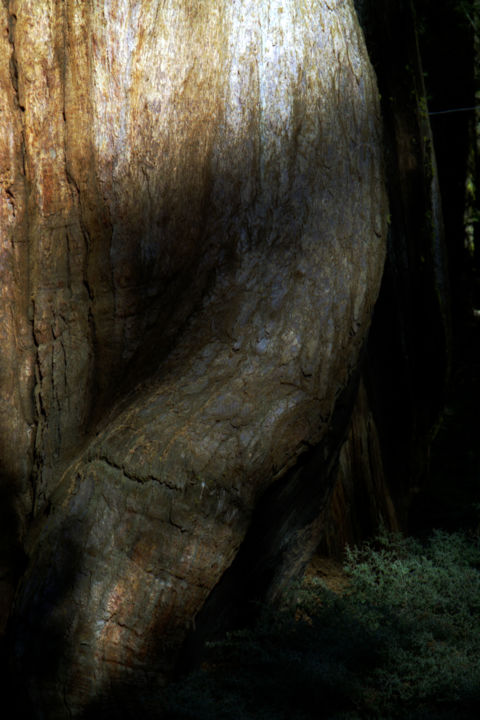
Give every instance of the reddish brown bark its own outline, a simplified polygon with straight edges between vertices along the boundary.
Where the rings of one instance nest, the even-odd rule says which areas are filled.
[[[80,714],[85,705],[121,677],[167,677],[197,612],[235,557],[260,496],[327,435],[339,393],[347,386],[368,330],[384,263],[387,218],[377,88],[351,2],[136,2],[21,1],[2,4],[1,89],[6,109],[0,120],[2,171],[2,340],[5,367],[0,386],[5,473],[23,503],[18,517],[36,516],[26,546],[31,560],[17,599],[16,656],[19,667],[29,668],[29,694],[54,718]],[[45,663],[38,654],[47,643],[52,651]]]

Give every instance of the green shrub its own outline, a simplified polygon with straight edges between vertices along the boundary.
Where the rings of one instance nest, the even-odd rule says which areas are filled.
[[[384,664],[372,673],[372,680],[381,693],[377,701],[381,712],[397,717],[408,711],[412,717],[423,707],[427,717],[448,717],[455,707],[467,717],[476,717],[480,707],[480,554],[479,543],[461,534],[448,534],[437,530],[424,546],[414,540],[397,537],[380,537],[375,547],[368,546],[348,551],[346,568],[351,582],[348,601],[360,622],[371,626],[381,622],[389,637]]]
[[[357,720],[361,718],[402,719],[480,718],[480,547],[478,541],[460,534],[437,532],[424,544],[400,536],[382,535],[372,544],[348,550],[345,569],[349,582],[347,590],[339,597],[318,580],[309,580],[291,589],[283,609],[276,612],[266,609],[255,629],[230,634],[224,641],[209,646],[205,669],[170,687],[165,702],[165,716],[172,719],[299,720],[326,718]]]

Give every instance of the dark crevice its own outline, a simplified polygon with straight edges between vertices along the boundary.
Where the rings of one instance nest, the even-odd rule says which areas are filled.
[[[15,43],[15,32],[17,17],[15,14],[9,12],[9,3],[6,3],[6,8],[8,12],[8,35],[10,44],[12,49],[9,63],[10,77],[14,92],[15,100],[18,108],[23,112],[25,111],[25,107],[19,102],[19,77]]]

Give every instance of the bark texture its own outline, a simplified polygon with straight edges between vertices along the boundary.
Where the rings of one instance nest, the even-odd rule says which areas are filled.
[[[387,219],[377,87],[351,0],[189,2],[17,0],[1,5],[0,90],[4,109],[0,121],[2,260],[1,338],[5,368],[1,376],[2,467],[11,493],[18,538],[29,512],[35,517],[26,544],[29,561],[16,604],[15,661],[28,678],[27,691],[39,718],[79,717],[88,703],[118,682],[167,678],[194,618],[237,554],[261,495],[287,477],[299,482],[298,463],[329,436],[339,396],[348,386],[366,336],[383,269]],[[315,543],[325,490],[312,481],[317,456],[308,474],[313,505],[293,522],[297,551],[303,525],[311,528],[308,549]],[[339,450],[337,442],[324,445],[326,465]],[[273,586],[299,566],[286,561]]]
[[[36,517],[27,541],[29,563],[17,600],[14,658],[28,678],[27,690],[38,717],[76,717],[114,682],[167,677],[196,613],[234,559],[261,495],[328,434],[338,395],[348,383],[366,335],[383,268],[387,218],[377,89],[351,1],[125,2],[34,1],[3,2],[0,66],[1,117],[2,323],[3,370],[1,378],[2,466],[21,523],[30,511]]]
[[[391,529],[405,528],[424,523],[426,513],[416,509],[418,495],[427,484],[435,485],[435,477],[430,478],[430,449],[440,423],[449,385],[452,345],[450,298],[451,279],[461,285],[446,252],[440,185],[429,117],[422,62],[419,51],[415,15],[410,0],[385,0],[380,7],[375,0],[356,0],[355,4],[366,38],[367,45],[376,73],[381,95],[387,182],[390,212],[386,265],[370,331],[362,369],[362,379],[334,484],[323,515],[324,531],[320,546],[323,553],[342,556],[345,542],[360,542],[377,531],[379,524]],[[427,37],[430,23],[437,27],[438,2],[426,18]],[[449,181],[465,186],[465,174],[449,173]],[[463,238],[453,238],[447,227],[449,241],[463,248]],[[444,197],[448,195],[448,183],[442,186]]]
[[[381,93],[386,153],[386,169],[391,219],[388,242],[387,261],[369,339],[365,377],[372,412],[379,434],[384,471],[401,525],[407,526],[412,501],[428,478],[429,450],[442,414],[448,388],[451,360],[451,321],[449,268],[444,235],[442,202],[414,14],[410,0],[387,0],[380,10],[375,0],[359,0],[358,4]]]

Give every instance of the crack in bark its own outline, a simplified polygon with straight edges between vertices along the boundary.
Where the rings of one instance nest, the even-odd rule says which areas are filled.
[[[143,478],[132,473],[126,470],[125,466],[117,464],[104,454],[99,455],[94,455],[90,458],[90,462],[98,461],[106,464],[110,468],[121,472],[123,476],[132,481],[142,485],[148,482],[154,482],[167,488],[174,491],[181,492],[182,489],[152,475],[147,475]]]
[[[15,102],[18,109],[23,113],[25,112],[25,107],[20,103],[19,92],[19,76],[17,56],[15,42],[15,29],[17,18],[16,14],[10,11],[10,3],[8,0],[4,0],[4,5],[8,14],[8,37],[12,50],[9,63],[11,83],[14,91]],[[23,131],[22,132],[22,150],[24,150]]]

